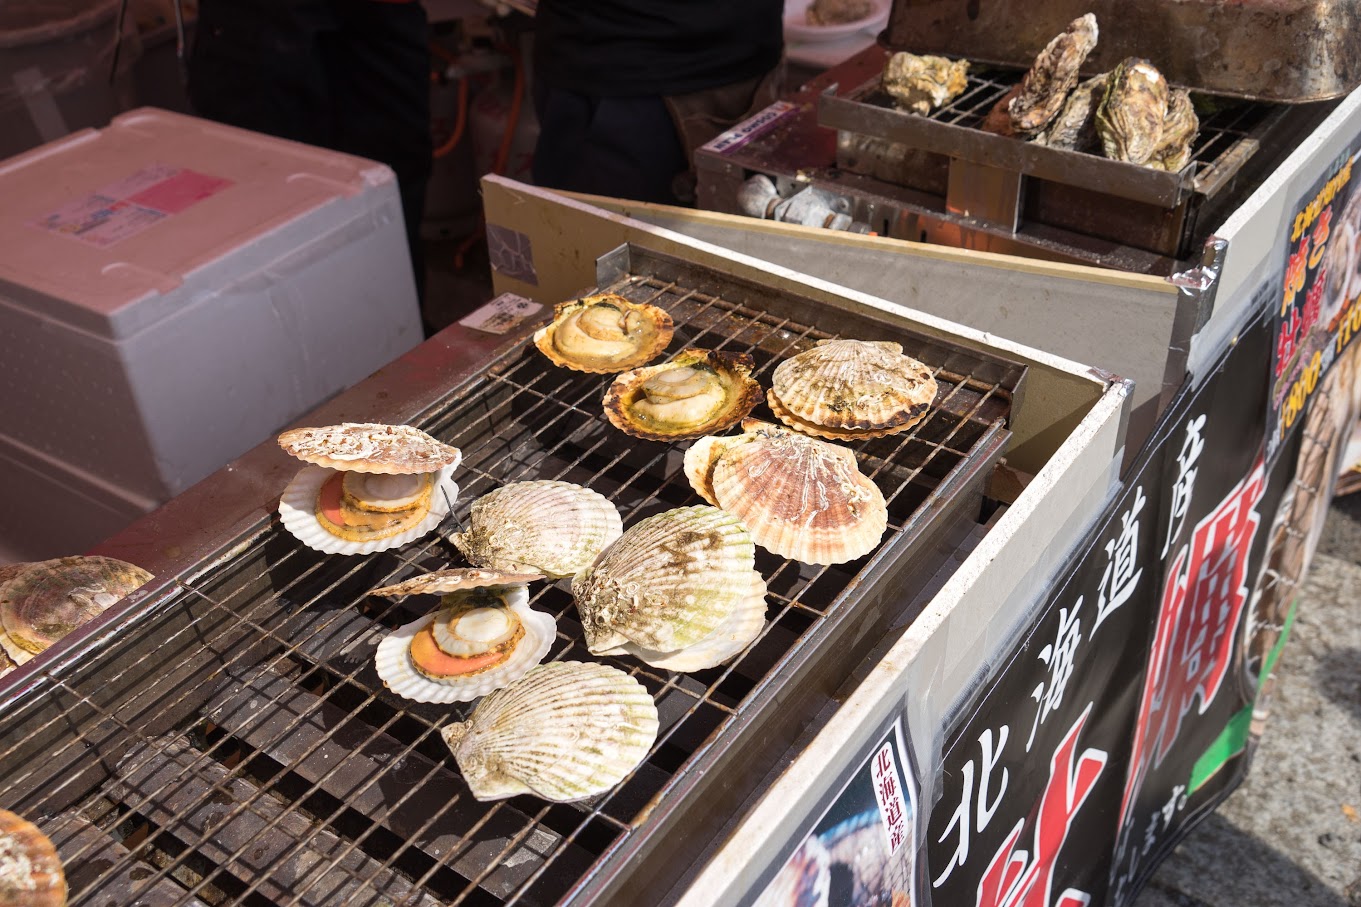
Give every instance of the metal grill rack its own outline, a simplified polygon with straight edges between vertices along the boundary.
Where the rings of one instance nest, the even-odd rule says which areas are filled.
[[[953,552],[954,537],[978,520],[982,483],[1008,437],[1004,424],[1025,372],[1014,363],[920,336],[870,316],[731,280],[687,264],[625,248],[606,263],[608,289],[667,308],[678,325],[673,350],[692,345],[751,352],[765,381],[776,362],[834,334],[897,340],[931,367],[942,389],[934,412],[910,434],[854,444],[862,468],[883,490],[890,509],[889,530],[875,552],[852,564],[812,568],[758,550],[757,567],[769,582],[769,624],[754,644],[728,665],[687,675],[653,669],[630,658],[598,659],[588,654],[566,584],[537,586],[530,606],[554,614],[559,628],[550,659],[605,660],[638,678],[656,698],[662,727],[648,758],[612,791],[577,804],[552,804],[527,796],[485,804],[472,799],[437,731],[472,708],[413,704],[388,693],[372,668],[375,645],[387,632],[431,609],[434,599],[416,597],[397,604],[367,596],[371,588],[462,560],[443,537],[364,557],[328,557],[304,548],[272,521],[189,575],[161,579],[152,606],[114,613],[118,626],[34,673],[25,690],[0,707],[0,805],[32,818],[55,841],[66,866],[73,905],[372,905],[628,903],[657,900],[712,838],[873,643],[912,617],[912,598]],[[608,425],[598,404],[609,379],[555,368],[523,342],[417,422],[461,450],[459,518],[474,498],[508,481],[548,477],[583,483],[615,501],[629,526],[650,513],[698,502],[679,469],[683,446],[638,442]]]

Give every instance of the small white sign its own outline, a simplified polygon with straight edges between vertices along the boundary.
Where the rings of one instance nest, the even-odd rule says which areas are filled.
[[[503,294],[457,322],[462,326],[494,334],[505,334],[521,322],[535,315],[543,309],[543,305],[518,295],[507,293]]]
[[[782,119],[796,109],[796,105],[786,101],[777,101],[758,113],[715,138],[703,146],[704,150],[722,154],[735,150],[743,146],[755,138],[774,128]]]

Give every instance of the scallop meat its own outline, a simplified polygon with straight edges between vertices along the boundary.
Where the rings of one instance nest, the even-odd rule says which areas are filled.
[[[18,648],[29,653],[39,653],[79,626],[98,615],[153,578],[151,574],[134,565],[113,558],[73,556],[29,564],[23,571],[0,587],[0,621],[9,640]]]
[[[474,564],[498,569],[540,572],[554,579],[572,576],[592,563],[601,552],[622,535],[622,520],[616,506],[601,494],[579,485],[554,479],[510,483],[473,501],[466,531],[450,535],[451,542]]]
[[[606,791],[618,784],[645,759],[655,741],[659,726],[657,707],[644,685],[622,671],[600,663],[552,662],[538,667],[507,687],[485,697],[465,722],[450,724],[440,730],[476,800],[491,801],[527,793],[555,802],[578,801]]]
[[[535,345],[555,364],[583,372],[604,374],[621,372],[644,365],[661,354],[670,341],[674,331],[673,319],[665,310],[649,304],[635,303],[617,294],[607,293],[559,304],[552,322],[534,334]]]
[[[762,398],[761,387],[750,375],[754,361],[749,354],[685,349],[665,364],[636,369],[617,376],[607,391],[603,403],[605,413],[612,424],[629,435],[644,439],[665,441],[697,437],[729,428],[743,419]]]
[[[821,428],[841,436],[872,437],[870,432],[893,433],[907,430],[925,417],[937,393],[937,384],[928,366],[902,353],[901,345],[894,341],[822,340],[815,347],[780,363],[775,369],[768,399],[777,417],[796,429]]]
[[[67,886],[60,858],[51,840],[34,824],[8,810],[0,809],[0,903],[9,907],[63,907],[67,902]]]

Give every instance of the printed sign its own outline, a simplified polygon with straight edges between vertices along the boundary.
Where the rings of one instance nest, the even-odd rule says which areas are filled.
[[[499,296],[458,321],[460,325],[493,334],[504,334],[523,321],[535,315],[543,309],[544,305],[514,294],[505,293]]]
[[[756,138],[769,132],[785,118],[798,108],[788,101],[777,101],[755,115],[713,139],[703,146],[703,150],[723,154],[741,148]]]
[[[170,165],[154,164],[40,218],[29,225],[74,238],[97,247],[108,247],[138,234],[165,219],[177,214],[233,185],[233,181]]]

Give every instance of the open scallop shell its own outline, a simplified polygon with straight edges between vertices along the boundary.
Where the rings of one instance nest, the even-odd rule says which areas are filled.
[[[510,686],[487,696],[475,709],[467,721],[446,726],[440,730],[475,798],[486,802],[528,793],[556,802],[573,802],[610,790],[643,761],[655,741],[659,725],[656,705],[644,685],[623,672],[607,665],[576,662],[553,662],[537,667]]]
[[[757,638],[765,626],[766,600],[766,581],[753,569],[748,575],[750,586],[746,598],[713,633],[699,642],[672,652],[658,652],[630,643],[620,646],[621,652],[633,655],[651,666],[668,670],[683,672],[696,671],[717,666],[736,655]]]
[[[558,304],[553,322],[533,334],[535,345],[555,364],[583,372],[602,374],[620,372],[643,365],[660,355],[672,338],[674,327],[671,315],[659,307],[632,302],[620,295],[607,293]]]
[[[525,586],[529,583],[546,578],[543,573],[514,573],[491,569],[469,568],[449,568],[417,576],[399,583],[374,589],[369,594],[401,599],[412,594],[442,594],[482,588],[498,588],[504,586]]]
[[[708,491],[720,507],[736,515],[748,529],[756,543],[778,555],[806,563],[828,565],[853,560],[871,551],[882,537],[887,525],[887,509],[884,497],[875,483],[860,471],[852,451],[772,424],[747,420],[744,435],[724,446],[707,471]]]
[[[713,466],[724,451],[735,444],[744,443],[745,435],[733,436],[723,436],[711,435],[699,439],[685,452],[683,460],[683,470],[691,486],[706,502],[715,507],[719,506],[713,495],[711,478]],[[743,420],[744,431],[749,424],[763,424],[756,420]]]
[[[316,503],[321,487],[335,473],[334,469],[313,465],[304,467],[289,484],[281,497],[279,512],[284,527],[301,542],[311,548],[325,553],[355,555],[393,549],[423,536],[433,530],[448,515],[451,504],[457,499],[459,487],[452,477],[454,466],[447,466],[440,470],[432,490],[428,512],[420,522],[394,536],[356,541],[347,540],[333,534],[322,526],[315,514]]]
[[[805,421],[790,413],[775,396],[773,390],[767,393],[767,402],[773,414],[787,426],[803,434],[830,440],[845,441],[867,440],[907,432],[927,418],[929,410],[916,418],[894,427],[876,430],[837,430]]]
[[[0,620],[10,642],[19,649],[29,653],[41,652],[74,629],[102,612],[153,578],[151,574],[134,565],[113,558],[74,556],[27,564],[24,570],[3,584],[0,594]]]
[[[622,534],[622,520],[616,507],[607,498],[582,486],[560,481],[543,480],[511,483],[478,498],[472,503],[467,532],[450,534],[450,540],[474,564],[504,570],[539,571],[555,579],[571,576],[590,565],[596,557]]]
[[[750,592],[755,551],[750,534],[735,516],[712,507],[694,506],[662,512],[635,524],[590,567],[573,578],[572,589],[590,652],[597,654],[613,653],[628,642],[655,652],[670,653],[705,640],[745,604]]]
[[[424,676],[413,666],[410,654],[411,641],[418,633],[440,617],[443,611],[430,614],[400,627],[379,643],[375,657],[375,666],[380,677],[391,692],[417,702],[442,703],[470,701],[514,682],[540,662],[550,649],[556,633],[556,623],[551,615],[531,609],[518,601],[511,606],[524,625],[525,633],[506,662],[474,675],[437,680]]]
[[[17,666],[24,664],[33,658],[34,654],[18,646],[3,629],[3,623],[0,622],[0,654],[0,676]],[[8,565],[0,565],[0,601],[5,600],[7,585],[34,564],[27,562]]]
[[[762,398],[761,386],[750,376],[754,359],[747,353],[729,353],[686,348],[665,364],[636,369],[617,376],[607,391],[603,403],[605,413],[612,424],[629,435],[643,439],[664,441],[697,437],[729,428],[746,416]]]
[[[279,436],[278,443],[288,453],[311,464],[341,471],[396,474],[429,473],[457,466],[462,457],[459,449],[443,443],[420,430],[408,425],[392,425],[377,423],[343,423],[338,425],[289,430]]]
[[[0,808],[0,903],[8,907],[64,907],[67,902],[67,886],[60,858],[51,840],[35,825],[12,812]]]
[[[773,372],[771,395],[786,411],[803,422],[835,431],[873,431],[901,428],[922,418],[935,398],[938,386],[925,364],[903,354],[899,343],[883,341],[821,340],[815,347],[780,363]]]

